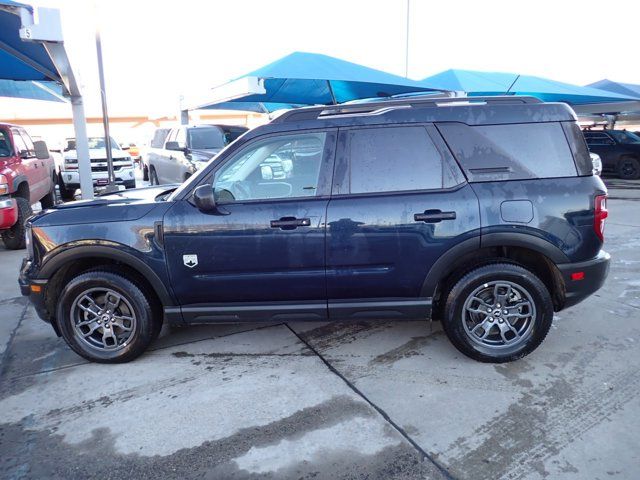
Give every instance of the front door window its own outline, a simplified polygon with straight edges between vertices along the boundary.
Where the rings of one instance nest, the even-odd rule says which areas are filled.
[[[309,197],[316,196],[326,137],[326,132],[272,137],[255,142],[226,163],[216,174],[214,180],[214,192],[217,203],[235,203],[243,201]]]

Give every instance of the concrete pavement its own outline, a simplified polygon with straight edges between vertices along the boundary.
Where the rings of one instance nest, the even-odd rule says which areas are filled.
[[[503,365],[479,364],[461,355],[450,345],[437,322],[286,323],[184,328],[164,332],[148,354],[129,364],[109,366],[88,363],[73,353],[20,297],[14,278],[22,254],[0,249],[0,343],[0,373],[0,476],[7,478],[137,477],[142,478],[306,478],[605,479],[637,479],[640,475],[640,249],[640,189],[627,187],[612,189],[606,238],[614,262],[605,288],[580,305],[557,314],[550,334],[538,350],[521,361]]]

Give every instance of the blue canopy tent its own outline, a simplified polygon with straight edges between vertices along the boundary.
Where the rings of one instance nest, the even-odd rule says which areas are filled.
[[[597,82],[587,85],[587,87],[595,88],[606,91],[616,93],[622,95],[629,96],[633,96],[640,99],[640,84],[632,84],[617,82],[612,81],[607,79],[604,79]]]
[[[534,76],[495,72],[485,72],[451,69],[421,80],[426,87],[446,89],[465,92],[470,96],[484,96],[512,94],[533,96],[547,102],[565,102],[575,107],[582,106],[590,106],[638,101],[638,97],[605,91],[590,87],[583,87]]]
[[[607,78],[586,86],[627,96],[634,96],[640,99],[640,85],[612,81]],[[625,110],[620,110],[614,114],[605,116],[605,119],[610,128],[614,128],[616,124],[630,124],[635,125],[640,124],[640,101],[634,106],[629,107]],[[598,117],[595,116],[590,119],[595,122],[600,122],[603,120],[602,116]]]
[[[198,98],[186,101],[184,107],[188,110],[200,108],[220,108],[221,103],[227,108],[232,104],[240,104],[237,109],[253,106],[252,111],[259,108],[269,111],[280,109],[284,105],[311,105],[336,104],[358,99],[374,97],[386,97],[402,93],[431,91],[438,90],[424,85],[419,82],[322,54],[295,52],[221,86],[210,89]]]
[[[60,93],[71,100],[79,164],[81,190],[85,199],[94,197],[86,129],[86,124],[82,96],[64,45],[59,10],[48,8],[39,8],[36,22],[34,16],[34,10],[31,6],[11,0],[0,0],[0,82],[0,94],[16,97],[59,100],[63,98]]]
[[[0,5],[6,8],[0,15],[0,97],[8,97],[55,101],[63,101],[62,94],[62,88],[58,85],[61,79],[50,57],[43,46],[37,43],[28,43],[21,40],[18,34],[21,27],[21,17],[16,14],[10,14],[9,10],[17,12],[22,8],[32,11],[30,6],[9,0],[0,0]]]
[[[63,92],[61,86],[54,82],[18,81],[20,80],[6,80],[2,79],[0,82],[0,97],[7,97],[58,102],[67,102],[63,96]]]

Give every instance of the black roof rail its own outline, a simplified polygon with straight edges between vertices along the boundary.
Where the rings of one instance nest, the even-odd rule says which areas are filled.
[[[481,104],[530,104],[543,103],[537,97],[508,95],[506,96],[476,96],[472,97],[422,96],[398,98],[362,103],[357,103],[304,107],[290,110],[273,119],[271,123],[281,123],[297,121],[321,119],[321,118],[344,115],[381,115],[393,110],[402,108],[451,106]]]

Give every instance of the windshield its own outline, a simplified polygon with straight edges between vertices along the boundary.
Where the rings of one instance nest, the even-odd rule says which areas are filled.
[[[105,141],[104,137],[89,137],[88,140],[89,149],[98,149],[105,148]],[[65,140],[65,146],[64,150],[65,152],[73,150],[76,150],[76,142],[75,138],[69,138]],[[111,145],[112,149],[120,150],[119,144],[110,136]]]
[[[9,157],[12,155],[11,148],[11,144],[8,137],[8,133],[4,130],[0,130],[0,157]]]
[[[188,143],[191,149],[218,149],[224,147],[227,143],[221,129],[214,127],[209,128],[196,128],[188,130]]]
[[[625,144],[640,144],[640,136],[637,135],[631,132],[625,131],[608,131],[607,133],[613,137],[614,137],[617,142]]]

